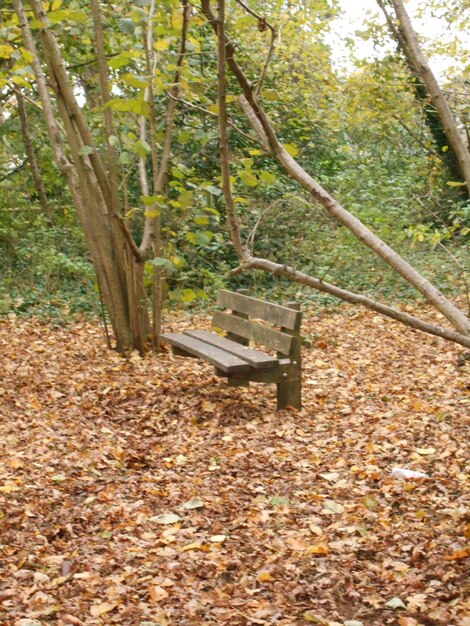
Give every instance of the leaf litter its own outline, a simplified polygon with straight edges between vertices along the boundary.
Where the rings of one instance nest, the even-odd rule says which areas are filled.
[[[0,321],[0,624],[19,626],[117,625],[162,626],[274,624],[284,626],[309,624],[384,626],[467,626],[470,609],[468,576],[470,532],[468,496],[470,395],[468,366],[455,367],[460,348],[402,327],[372,314],[344,308],[338,313],[306,314],[305,333],[314,336],[312,348],[303,350],[303,410],[275,412],[274,385],[230,388],[204,363],[169,356],[123,359],[104,348],[100,329],[86,322],[64,329],[16,319]],[[171,319],[171,329],[208,325],[208,319],[183,316]],[[423,473],[427,479],[396,479],[393,467]]]

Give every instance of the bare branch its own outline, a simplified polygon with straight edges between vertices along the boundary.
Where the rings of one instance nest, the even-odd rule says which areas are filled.
[[[222,186],[225,201],[227,218],[230,229],[232,242],[238,258],[243,259],[245,254],[240,235],[239,224],[233,198],[231,191],[230,172],[230,164],[227,125],[226,85],[225,30],[225,0],[218,0],[217,43],[217,61],[218,83],[217,87],[218,97],[218,112],[219,146]]]
[[[189,102],[181,98],[177,98],[171,94],[168,94],[170,98],[172,98],[178,102],[188,107],[218,119],[218,114],[202,107]],[[243,131],[234,123],[231,120],[227,119],[227,124],[243,137],[252,142],[257,142],[255,138],[249,135]]]
[[[270,42],[268,52],[259,78],[256,85],[255,94],[259,96],[267,71],[267,70],[273,54],[276,36],[277,34],[275,28],[262,16],[258,14],[251,9],[241,0],[236,0],[237,3],[258,20],[258,28],[262,33],[267,27],[270,31]]]
[[[348,291],[296,270],[289,266],[280,264],[264,259],[252,257],[246,259],[235,272],[253,269],[263,270],[279,277],[286,277],[294,282],[302,284],[354,304],[358,304],[402,323],[410,327],[451,341],[470,348],[470,337],[447,328],[425,322],[404,312],[384,304],[375,301],[365,296]]]

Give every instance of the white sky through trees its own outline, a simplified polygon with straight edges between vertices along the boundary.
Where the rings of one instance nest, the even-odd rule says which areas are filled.
[[[385,24],[385,19],[375,0],[341,0],[343,15],[332,24],[332,33],[326,38],[332,47],[335,63],[349,71],[354,71],[355,66],[352,56],[359,60],[381,58],[386,54],[396,50],[396,44],[389,35],[383,45],[374,47],[373,41],[360,38],[355,32],[365,30],[369,21],[378,21]],[[460,31],[450,28],[446,21],[434,16],[431,10],[425,10],[426,15],[424,19],[419,16],[417,0],[411,0],[405,4],[414,27],[421,39],[442,43],[450,42],[453,38],[458,38],[461,46],[470,49],[470,31]],[[425,43],[426,52],[432,68],[440,82],[445,82],[448,74],[454,65],[458,68],[458,59],[438,54],[432,55],[429,48]],[[347,38],[354,40],[351,51],[348,46]]]

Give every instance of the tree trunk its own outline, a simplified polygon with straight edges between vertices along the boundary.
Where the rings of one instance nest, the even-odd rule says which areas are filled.
[[[28,118],[24,100],[19,87],[15,86],[14,90],[17,103],[20,120],[23,141],[34,182],[40,203],[47,222],[51,226],[53,223],[52,211],[48,201],[43,181],[40,172],[30,135]]]
[[[379,6],[385,14],[390,29],[402,49],[412,72],[420,79],[420,83],[416,86],[419,97],[423,99],[422,89],[428,95],[434,108],[427,107],[426,114],[431,131],[438,145],[442,143],[442,137],[445,136],[447,143],[455,158],[454,162],[463,181],[468,195],[470,198],[470,152],[459,130],[454,116],[421,48],[417,35],[414,30],[407,12],[401,0],[389,0],[389,4],[393,6],[399,26],[391,19],[382,0],[377,0]]]
[[[149,325],[143,277],[143,261],[123,219],[115,210],[110,181],[102,164],[82,112],[78,105],[54,36],[47,26],[47,17],[38,1],[33,0],[31,4],[36,18],[46,25],[40,32],[44,56],[48,69],[48,77],[53,89],[59,113],[70,148],[72,163],[68,160],[63,147],[61,135],[50,100],[45,77],[27,18],[21,0],[12,0],[23,34],[25,48],[33,55],[32,65],[35,74],[47,129],[59,169],[65,176],[83,229],[101,293],[109,314],[115,337],[117,350],[122,353],[137,349],[141,354],[145,352],[149,330]]]

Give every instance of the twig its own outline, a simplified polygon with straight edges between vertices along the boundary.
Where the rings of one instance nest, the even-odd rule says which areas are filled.
[[[255,95],[259,95],[265,78],[268,66],[271,60],[274,49],[276,34],[277,34],[275,29],[266,19],[255,12],[251,9],[241,0],[235,0],[247,12],[258,20],[258,28],[262,33],[267,28],[270,30],[271,38],[267,55],[259,78],[256,85],[255,91]]]
[[[256,234],[258,228],[264,216],[272,209],[278,204],[286,198],[282,197],[273,202],[265,209],[260,213],[254,226],[248,235],[246,242],[245,247],[247,254],[251,255],[253,251],[254,241]]]
[[[174,100],[188,107],[193,109],[198,110],[210,116],[217,118],[218,114],[208,110],[203,107],[196,105],[185,100],[177,97],[168,92],[168,96]],[[227,124],[239,133],[239,134],[252,142],[259,143],[256,139],[243,131],[234,123],[227,118]]]
[[[240,234],[239,222],[231,189],[230,162],[230,158],[227,125],[228,120],[227,115],[227,105],[226,100],[227,90],[226,69],[225,65],[226,61],[225,16],[225,0],[218,0],[218,18],[216,22],[217,48],[217,92],[218,114],[219,148],[221,176],[221,185],[225,201],[226,214],[232,241],[237,257],[238,258],[244,260],[245,254]]]

